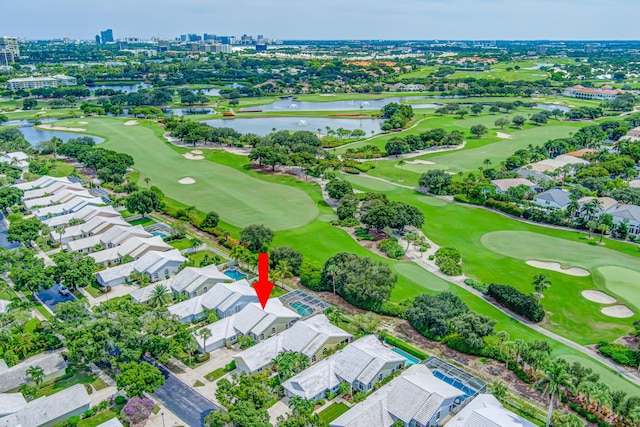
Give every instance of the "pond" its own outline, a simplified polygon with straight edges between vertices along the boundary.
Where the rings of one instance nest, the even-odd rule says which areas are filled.
[[[30,142],[30,145],[35,147],[39,142],[50,140],[54,137],[58,137],[65,142],[70,139],[85,136],[92,138],[98,144],[104,142],[104,139],[96,136],[80,133],[38,129],[34,128],[35,120],[13,120],[4,123],[0,126],[18,126],[26,141]],[[49,124],[59,119],[47,119],[45,123]],[[78,124],[78,128],[83,125]]]
[[[136,83],[132,84],[123,84],[109,85],[105,85],[87,86],[92,91],[99,89],[109,89],[121,91],[127,93],[136,92],[141,89],[146,89],[151,88],[154,86],[144,83]]]
[[[565,106],[553,104],[535,104],[537,105],[533,108],[542,109],[548,111],[553,111],[554,109],[558,109],[562,111],[564,113],[571,111],[571,108]]]
[[[204,88],[202,89],[192,90],[193,93],[201,93],[205,95],[212,96],[220,96],[220,89],[216,88]]]
[[[330,101],[314,102],[298,101],[293,97],[286,97],[270,104],[247,108],[252,110],[273,111],[317,111],[364,110],[368,111],[377,110],[392,102],[400,103],[403,101],[407,101],[419,99],[427,99],[423,96],[408,96],[406,97],[391,97],[373,100],[366,100],[362,99],[358,100],[352,100]],[[415,104],[412,108],[436,108],[440,105],[434,104]],[[239,111],[243,110],[242,101],[240,101]]]
[[[350,130],[361,129],[369,136],[372,132],[377,133],[381,131],[382,120],[372,119],[353,119],[309,117],[305,118],[293,117],[267,117],[263,118],[247,118],[213,119],[202,122],[214,127],[227,127],[232,128],[241,133],[253,133],[262,136],[266,135],[272,132],[274,128],[277,130],[304,130],[314,132],[327,133],[326,126],[334,130],[341,128]]]

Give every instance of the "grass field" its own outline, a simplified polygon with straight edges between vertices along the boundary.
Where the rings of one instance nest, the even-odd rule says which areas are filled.
[[[160,187],[166,195],[189,205],[196,205],[200,210],[207,211],[213,210],[219,213],[224,220],[235,226],[242,227],[256,223],[262,223],[276,230],[298,227],[307,223],[317,216],[317,208],[311,200],[303,191],[280,184],[255,179],[236,169],[212,161],[186,159],[179,153],[190,151],[185,149],[175,149],[158,137],[162,130],[159,126],[142,121],[139,126],[122,126],[126,119],[106,118],[87,118],[88,125],[83,125],[89,133],[99,135],[106,139],[103,147],[130,154],[134,158],[135,166],[140,172],[140,180],[149,177],[152,185]],[[178,184],[178,180],[187,177],[195,179],[196,183],[189,185]],[[207,152],[207,158],[224,157],[226,153],[216,152]],[[62,121],[60,125],[71,125],[74,121]]]
[[[330,422],[334,421],[336,419],[341,415],[349,410],[349,408],[346,404],[342,403],[334,403],[330,406],[329,406],[320,412],[318,414],[321,425],[328,426]]]

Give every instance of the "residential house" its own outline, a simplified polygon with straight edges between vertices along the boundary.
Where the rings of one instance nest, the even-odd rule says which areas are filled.
[[[109,420],[95,427],[123,427],[123,424],[117,419],[119,418],[113,418]]]
[[[597,217],[618,205],[618,201],[612,198],[608,197],[581,197],[578,201],[580,208],[579,216],[582,216],[582,210],[586,204],[591,202],[596,198],[600,203],[601,207],[596,210],[594,215],[586,217],[588,220],[592,220]]]
[[[12,414],[21,410],[28,404],[25,399],[21,393],[4,393],[0,395],[0,418]]]
[[[225,283],[213,281],[204,287],[205,291],[203,294],[181,302],[169,307],[169,312],[174,315],[178,316],[179,320],[183,322],[189,322],[200,318],[205,310],[215,310],[218,318],[225,318],[239,312],[244,309],[247,305],[258,301],[256,293],[246,280],[244,279],[233,283]],[[165,282],[171,290],[171,279]],[[225,277],[227,281],[231,280],[229,277]],[[211,286],[211,289],[207,290],[207,286]]]
[[[29,164],[28,158],[29,159],[28,155],[23,152],[19,151],[20,152],[14,152],[6,153],[0,157],[0,162],[10,165],[15,168],[25,171],[28,170]]]
[[[498,193],[505,194],[510,188],[519,186],[520,185],[524,185],[528,187],[532,190],[534,190],[536,186],[534,183],[527,179],[521,178],[511,178],[507,179],[502,179],[492,180],[491,183],[495,186]]]
[[[598,151],[597,150],[592,148],[584,148],[582,149],[566,153],[565,154],[566,156],[579,157],[581,158],[588,154],[594,154]]]
[[[61,244],[66,244],[72,241],[77,240],[104,233],[112,227],[117,225],[125,227],[130,227],[130,224],[124,220],[121,216],[96,216],[88,221],[78,225],[66,227],[62,234],[54,230],[50,233],[52,241],[60,241]]]
[[[28,376],[26,372],[31,366],[38,366],[42,369],[44,374],[43,381],[46,382],[65,375],[67,364],[59,353],[53,353],[47,355],[36,357],[22,362],[9,368],[4,361],[0,358],[0,393],[16,389],[22,385],[28,383]]]
[[[640,237],[640,206],[627,204],[616,205],[605,211],[613,217],[613,222],[617,225],[624,222],[628,224],[629,235],[636,237]]]
[[[540,172],[525,168],[521,168],[514,171],[520,176],[518,177],[526,179],[538,183],[545,180],[555,181],[553,177]]]
[[[164,252],[152,251],[147,253],[135,261],[108,268],[97,273],[97,281],[100,286],[114,286],[122,284],[131,279],[133,274],[145,274],[151,282],[165,279],[175,274],[179,269],[187,260],[178,249],[174,249]]]
[[[563,210],[567,208],[571,202],[571,193],[567,191],[560,189],[555,188],[543,192],[537,195],[533,198],[533,202],[543,207]]]
[[[640,126],[638,127],[636,127],[628,131],[624,137],[620,139],[623,139],[640,140]]]
[[[0,427],[51,427],[61,423],[76,415],[80,415],[90,408],[91,401],[84,385],[82,384],[77,384],[49,396],[41,397],[27,403],[25,407],[14,413],[0,418]]]
[[[211,351],[221,347],[235,343],[240,335],[250,336],[257,343],[292,327],[301,316],[297,313],[283,306],[278,298],[270,298],[263,311],[260,303],[255,302],[247,305],[237,313],[206,326],[212,333],[211,337],[206,341],[206,351]],[[205,343],[196,331],[194,335],[200,349],[204,349]]]
[[[218,270],[213,264],[202,268],[189,267],[185,268],[178,274],[169,280],[167,284],[175,294],[183,294],[189,298],[204,294],[216,284],[229,281],[231,278]]]
[[[417,364],[410,367],[399,376],[375,392],[364,401],[356,405],[329,424],[333,427],[390,427],[399,420],[406,426],[418,427],[437,426],[457,405],[466,394],[438,378],[425,365]]]
[[[344,381],[350,384],[353,390],[367,393],[372,390],[375,384],[397,371],[403,369],[407,360],[384,345],[374,335],[367,335],[355,341],[342,350],[310,367],[282,384],[286,395],[290,397],[297,396],[305,399],[316,400],[324,397],[326,390],[333,392],[337,391],[339,384]]]
[[[7,300],[0,299],[0,314],[5,313],[7,312],[8,308],[8,307],[11,302]]]
[[[565,155],[560,155],[555,158],[551,159],[547,159],[524,166],[528,169],[543,173],[548,172],[553,172],[564,167],[568,165],[589,164],[589,162],[580,158],[575,156]]]
[[[84,197],[76,197],[64,203],[54,205],[35,209],[32,212],[37,219],[42,222],[47,219],[58,216],[65,215],[80,211],[82,209],[87,206],[100,206],[105,204],[104,199],[97,197],[86,198]]]
[[[76,198],[93,199],[94,197],[89,192],[89,191],[83,188],[74,186],[69,186],[59,190],[55,193],[36,198],[28,199],[23,199],[23,204],[28,211],[38,207],[44,207],[66,203]]]
[[[71,183],[64,181],[52,181],[48,186],[41,188],[37,188],[25,191],[24,190],[23,196],[23,200],[29,200],[42,198],[47,196],[51,196],[63,190],[68,189],[77,190],[75,191],[83,190],[83,187],[79,184]]]
[[[135,260],[139,259],[147,253],[153,251],[157,251],[162,252],[171,250],[174,248],[166,243],[158,236],[146,237],[134,236],[132,237],[129,235],[111,243],[114,247],[97,252],[89,253],[96,263],[102,264],[106,267],[114,263],[120,263],[125,256],[129,255]],[[111,232],[111,229],[107,233]]]
[[[26,191],[38,188],[44,188],[57,182],[64,182],[71,185],[71,181],[66,177],[57,178],[44,175],[36,180],[12,185],[21,190]]]
[[[463,409],[444,425],[444,427],[534,427],[537,425],[532,423],[509,410],[503,407],[501,403],[492,395],[488,394],[480,394],[467,404]]]
[[[109,218],[121,217],[121,214],[115,210],[112,206],[102,206],[86,205],[74,212],[41,220],[46,225],[52,230],[62,228],[71,227],[70,223],[78,222],[82,223],[88,221],[97,216]]]
[[[125,222],[123,225],[114,225],[103,233],[95,235],[90,235],[86,237],[75,240],[70,240],[66,242],[66,249],[70,252],[88,253],[101,251],[105,249],[110,249],[123,244],[133,237],[147,238],[153,235],[146,231],[141,225],[133,226]]]
[[[295,323],[291,328],[252,347],[234,356],[237,368],[241,371],[250,372],[260,371],[265,367],[280,353],[284,351],[293,351],[306,355],[311,365],[323,359],[340,345],[348,344],[354,338],[351,334],[331,324],[324,314],[320,314],[308,319]]]

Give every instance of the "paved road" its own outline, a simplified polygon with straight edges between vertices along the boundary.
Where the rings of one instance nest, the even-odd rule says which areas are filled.
[[[165,384],[151,395],[170,411],[180,418],[190,427],[204,427],[204,418],[213,410],[220,408],[209,400],[204,397],[179,379],[162,366],[154,362],[146,360],[159,368],[165,377]]]
[[[18,242],[9,242],[8,238],[7,225],[4,217],[0,212],[0,246],[3,248],[8,250],[17,248],[23,245]]]

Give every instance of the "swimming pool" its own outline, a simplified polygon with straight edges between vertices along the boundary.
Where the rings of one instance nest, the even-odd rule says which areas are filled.
[[[464,400],[468,398],[477,394],[478,392],[464,385],[460,380],[447,376],[436,370],[433,371],[434,376],[451,385],[457,389],[465,393],[466,396],[462,399]]]
[[[223,273],[226,275],[236,281],[240,280],[246,277],[246,274],[245,274],[240,271],[236,269],[228,269]]]
[[[291,302],[291,307],[295,309],[298,313],[299,314],[304,317],[309,316],[313,314],[314,310],[313,308],[307,305],[300,302],[293,302],[292,304]]]
[[[167,235],[161,232],[157,231],[154,231],[151,233],[153,236],[157,236],[162,238],[163,239],[167,237]]]
[[[396,353],[404,357],[407,361],[406,366],[410,366],[421,363],[420,362],[420,360],[404,351],[398,348],[392,346],[391,350]]]

